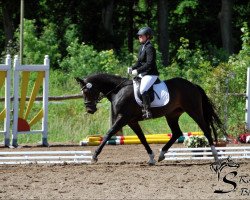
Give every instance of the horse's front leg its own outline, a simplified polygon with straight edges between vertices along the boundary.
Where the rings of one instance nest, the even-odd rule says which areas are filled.
[[[183,134],[180,128],[178,123],[179,117],[180,116],[177,116],[173,118],[168,118],[166,117],[168,124],[172,132],[172,136],[171,138],[162,149],[159,156],[158,161],[159,162],[165,159],[165,154],[168,150],[181,135],[183,135]]]
[[[155,165],[156,162],[154,158],[154,154],[147,141],[139,124],[137,123],[139,122],[134,122],[136,123],[132,123],[128,124],[132,130],[133,130],[140,140],[141,142],[144,146],[149,156],[149,159],[148,164],[151,165]]]
[[[94,162],[97,162],[98,160],[98,156],[101,152],[107,141],[111,139],[111,137],[115,134],[120,130],[122,129],[122,127],[126,125],[126,120],[122,116],[118,116],[116,120],[115,121],[115,122],[104,137],[103,140],[96,150],[92,158]]]

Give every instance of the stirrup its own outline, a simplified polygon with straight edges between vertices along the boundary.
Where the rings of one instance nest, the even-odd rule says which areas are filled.
[[[143,115],[141,116],[145,119],[149,119],[152,118],[152,113],[148,110],[143,110]]]

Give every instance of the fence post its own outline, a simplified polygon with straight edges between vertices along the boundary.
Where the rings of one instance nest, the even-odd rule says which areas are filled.
[[[11,71],[10,73],[11,67],[11,56],[8,54],[6,57],[4,65],[1,65],[0,69],[2,73],[0,73],[1,75],[0,86],[5,83],[5,96],[4,100],[5,102],[3,111],[0,111],[0,117],[3,121],[4,119],[4,130],[0,132],[3,133],[5,137],[4,142],[4,144],[7,148],[10,144],[10,88],[11,82],[10,84],[11,78]]]
[[[246,104],[245,117],[246,127],[245,127],[248,132],[250,129],[250,95],[249,97],[250,93],[250,68],[248,68],[247,71],[247,79],[246,94]]]
[[[48,105],[49,87],[49,70],[48,70],[46,71],[45,72],[45,76],[43,80],[43,106],[44,116],[42,122],[42,145],[45,146],[49,146],[47,139],[48,129]],[[44,65],[46,66],[50,66],[50,62],[49,57],[47,54],[44,59]]]
[[[11,81],[11,56],[8,54],[6,58],[6,62],[5,64],[9,66],[9,70],[7,70],[7,73],[5,87],[6,99],[5,103],[6,111],[6,119],[5,128],[4,128],[6,133],[5,136],[5,146],[9,146],[10,144],[10,101]]]
[[[13,119],[12,142],[12,146],[17,147],[18,145],[17,141],[18,123],[18,117],[19,95],[19,71],[17,71],[17,69],[20,64],[19,60],[17,55],[15,55],[14,60],[14,78],[13,82],[14,90],[13,94],[14,98],[13,103]]]
[[[111,128],[112,127],[115,121],[115,117],[114,116],[112,103],[111,102],[110,107],[109,122],[110,126],[108,127]],[[123,136],[123,129],[122,129],[118,131],[115,135],[118,136]]]

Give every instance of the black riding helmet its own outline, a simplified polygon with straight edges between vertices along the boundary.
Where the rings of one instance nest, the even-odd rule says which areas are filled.
[[[153,36],[153,32],[151,28],[149,27],[144,27],[140,29],[137,34],[138,36],[141,35],[146,35],[150,36],[151,39]]]

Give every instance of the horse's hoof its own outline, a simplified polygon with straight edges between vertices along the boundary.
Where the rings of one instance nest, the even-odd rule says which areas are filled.
[[[95,163],[98,161],[98,158],[94,156],[92,158],[92,162]]]
[[[150,158],[148,162],[148,165],[155,165],[156,162],[154,158],[154,154],[153,151],[150,155],[149,153],[149,158]]]
[[[163,161],[165,158],[165,156],[159,156],[158,161],[159,162]]]
[[[161,151],[159,156],[158,161],[159,162],[163,161],[165,158],[164,154],[167,152]]]
[[[166,158],[164,157],[159,157],[158,160],[158,162],[160,162],[164,160]]]
[[[155,160],[152,160],[148,161],[148,163],[149,166],[153,166],[157,163],[156,162]]]

